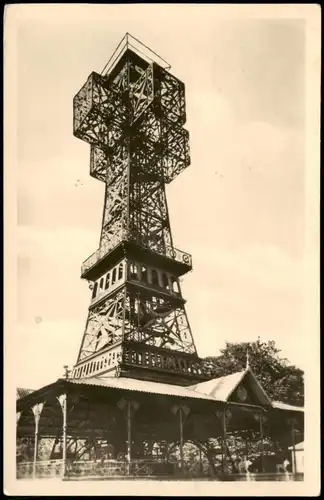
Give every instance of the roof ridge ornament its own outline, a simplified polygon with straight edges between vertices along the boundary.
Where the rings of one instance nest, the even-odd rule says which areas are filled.
[[[247,371],[250,367],[249,356],[249,347],[247,347],[246,354],[246,369]]]
[[[64,370],[64,377],[65,379],[69,379],[70,378],[71,368],[70,370],[68,365],[65,365],[63,366]]]

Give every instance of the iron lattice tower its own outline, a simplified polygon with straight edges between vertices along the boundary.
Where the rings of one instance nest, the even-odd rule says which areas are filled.
[[[165,185],[169,183],[190,164],[189,134],[183,127],[186,121],[184,84],[169,72],[170,67],[149,57],[140,55],[132,37],[127,34],[118,47],[119,52],[101,74],[92,72],[84,85],[74,98],[74,135],[90,144],[90,175],[105,183],[104,207],[99,248],[82,265],[81,277],[89,281],[92,294],[86,327],[72,377],[125,376],[186,385],[206,377],[196,351],[178,279],[192,269],[192,256],[173,247],[165,189]]]

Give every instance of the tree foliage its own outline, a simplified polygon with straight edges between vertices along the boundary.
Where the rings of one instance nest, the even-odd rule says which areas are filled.
[[[291,365],[287,359],[280,356],[280,349],[277,348],[274,341],[262,342],[259,337],[256,342],[248,343],[233,343],[227,342],[221,353],[219,357],[205,357],[204,362],[211,370],[215,378],[231,374],[245,369],[248,352],[250,366],[260,382],[264,389],[272,400],[279,401],[294,405],[304,405],[304,375],[303,371],[295,366]]]

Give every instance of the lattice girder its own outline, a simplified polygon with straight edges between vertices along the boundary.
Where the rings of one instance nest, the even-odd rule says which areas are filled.
[[[103,304],[93,308],[89,312],[85,331],[79,355],[78,361],[79,361],[97,352],[105,346],[112,345],[123,339],[123,329],[124,309],[125,295],[124,291],[119,291],[107,299]]]
[[[102,256],[106,255],[108,252],[124,240],[127,240],[129,236],[129,226],[126,218],[126,214],[122,212],[120,217],[116,219],[111,223],[106,226],[103,226],[100,239],[100,245],[99,250],[102,249]]]
[[[168,216],[167,203],[164,186],[163,182],[143,182],[134,180],[131,185],[130,198],[130,210],[142,210],[143,212],[162,220],[166,221],[168,224]]]
[[[154,296],[147,298],[135,297],[128,294],[126,300],[125,307],[126,311],[125,316],[125,340],[135,342],[141,343],[160,348],[164,348],[192,354],[196,352],[187,316],[183,305],[176,306],[171,302],[163,298]]]
[[[172,245],[164,183],[160,181],[158,182],[137,182],[137,175],[134,182],[128,180],[127,170],[121,171],[119,176],[115,177],[113,182],[107,186],[106,190],[102,237],[107,241],[107,232],[110,224],[114,223],[115,231],[117,219],[122,222],[119,226],[119,231],[128,230],[128,239],[132,240],[149,248],[165,253],[165,247]]]
[[[186,121],[185,96],[185,87],[183,83],[167,71],[155,64],[154,67],[154,95],[155,99],[156,113],[176,125],[182,127]]]
[[[74,98],[74,118],[73,123],[75,136],[91,144],[99,146],[113,147],[118,139],[120,139],[127,119],[127,109],[119,92],[113,87],[107,88],[103,77],[93,71],[88,78],[86,83]]]
[[[78,362],[95,353],[105,348],[123,340],[144,343],[151,346],[170,349],[191,354],[196,352],[189,324],[183,304],[175,303],[170,299],[160,296],[143,294],[139,291],[136,295],[125,286],[106,299],[104,303],[93,307],[89,311],[87,323],[79,355]]]
[[[173,129],[171,134],[170,133],[164,146],[163,163],[163,173],[165,182],[169,183],[186,168],[190,165],[189,133],[184,129]]]
[[[137,244],[163,255],[166,255],[166,247],[171,244],[171,233],[169,227],[165,225],[164,221],[146,213],[138,210],[133,212],[129,232],[129,238],[137,243]]]
[[[163,161],[160,155],[157,155],[154,147],[145,147],[143,144],[137,145],[135,137],[133,141],[134,144],[131,143],[130,156],[130,162],[132,166],[132,177],[136,182],[137,178],[139,181],[148,182],[163,180]]]
[[[91,144],[90,153],[90,175],[95,178],[103,182],[106,182],[107,172],[107,154],[102,148],[92,145]]]
[[[108,155],[107,160],[107,178],[106,182],[109,186],[113,181],[114,183],[115,178],[121,175],[124,171],[129,169],[130,165],[130,146],[129,144],[131,139],[125,140],[121,143],[117,144],[113,151]]]
[[[130,88],[130,98],[132,109],[132,123],[136,121],[146,108],[153,102],[154,96],[153,70],[153,66],[149,65],[147,69]]]
[[[183,128],[176,126],[170,122],[158,117],[150,108],[144,112],[138,125],[137,136],[134,136],[134,141],[144,142],[146,147],[142,149],[142,156],[154,156],[161,159],[157,166],[166,183],[171,182],[179,173],[190,165],[189,132]]]
[[[121,175],[114,179],[116,180],[106,188],[105,205],[103,223],[104,227],[114,219],[120,217],[125,217],[127,216],[126,212],[128,203],[128,196],[129,190],[128,177],[128,173],[125,169],[121,174]]]

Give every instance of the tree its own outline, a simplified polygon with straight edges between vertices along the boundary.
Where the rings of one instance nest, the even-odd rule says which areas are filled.
[[[219,357],[206,357],[203,361],[210,370],[215,378],[227,375],[245,369],[248,352],[250,367],[256,375],[262,386],[272,400],[285,402],[289,404],[302,406],[304,403],[304,372],[295,366],[289,364],[288,360],[279,356],[280,350],[275,345],[275,341],[261,342],[260,337],[254,343],[233,343],[227,342],[221,353]]]

